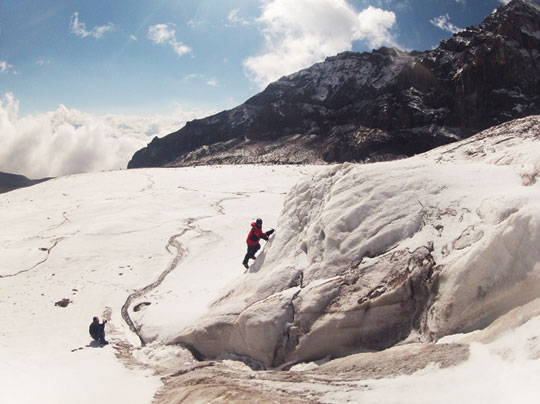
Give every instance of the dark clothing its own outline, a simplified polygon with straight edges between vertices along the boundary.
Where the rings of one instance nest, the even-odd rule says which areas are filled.
[[[250,258],[251,259],[255,260],[256,259],[255,255],[256,253],[261,247],[259,243],[255,244],[257,245],[248,245],[247,250],[247,252],[242,263],[247,269],[249,267],[248,263]]]
[[[105,339],[105,330],[104,332],[105,323],[92,322],[89,327],[89,332],[92,338],[97,341],[102,342],[106,342]]]
[[[255,255],[257,251],[261,248],[260,244],[255,244],[257,245],[248,245],[247,250],[247,252],[244,258],[244,262],[246,262],[247,263],[249,259],[255,259]]]

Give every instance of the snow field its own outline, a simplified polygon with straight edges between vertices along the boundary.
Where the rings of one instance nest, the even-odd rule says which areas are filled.
[[[152,309],[158,308],[155,315],[161,316],[160,330],[167,330],[169,320],[173,326],[180,326],[198,313],[203,313],[206,305],[228,281],[244,272],[241,261],[245,252],[245,240],[251,221],[260,215],[270,227],[279,213],[284,195],[292,184],[316,167],[204,167],[202,168],[130,170],[63,177],[32,187],[0,195],[0,209],[5,213],[0,218],[0,320],[4,325],[0,331],[0,378],[3,382],[0,402],[9,404],[34,403],[149,403],[161,382],[153,370],[189,363],[191,355],[175,347],[137,350],[139,339],[122,319],[121,309],[129,295],[156,281],[165,270],[171,267],[178,254],[178,247],[187,251],[169,275],[183,274],[164,288],[158,299],[150,299],[153,304],[134,314],[131,305],[128,312],[137,324],[139,313],[147,316],[142,333],[152,335]],[[102,348],[89,347],[88,326],[95,315],[107,319],[106,334],[112,345]],[[65,298],[73,301],[66,307],[55,306],[55,302]],[[180,234],[175,245],[169,240]],[[134,357],[128,352],[135,348]]]
[[[388,335],[404,331],[399,322],[404,306],[422,300],[417,288],[412,296],[407,281],[429,273],[437,275],[438,288],[425,305],[416,306],[408,342],[446,336],[439,341],[470,344],[469,359],[449,369],[433,364],[411,375],[328,384],[305,381],[299,384],[260,380],[262,388],[279,387],[292,393],[310,389],[323,402],[447,403],[454,402],[532,403],[538,397],[540,313],[539,295],[540,163],[540,118],[532,117],[494,128],[470,139],[407,160],[362,166],[350,164],[325,167],[205,167],[178,169],[146,169],[64,177],[0,196],[0,265],[0,353],[1,403],[149,402],[162,383],[158,376],[194,365],[190,353],[169,343],[186,341],[208,357],[237,358],[242,354],[267,365],[323,359],[338,345],[342,356],[359,350],[361,338],[386,329]],[[250,223],[258,216],[264,218],[264,229],[276,227],[276,233],[247,272],[241,265]],[[90,347],[87,329],[93,315],[108,319],[107,334],[113,345],[102,348]],[[150,343],[139,349],[139,338],[122,318],[121,308],[132,295],[127,312],[142,339]],[[64,309],[53,304],[64,297],[73,301]]]

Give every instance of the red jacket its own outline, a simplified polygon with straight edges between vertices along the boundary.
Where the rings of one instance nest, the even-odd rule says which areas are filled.
[[[257,227],[256,223],[254,221],[251,225],[252,227],[249,233],[246,241],[249,246],[253,246],[258,244],[261,238],[265,239],[263,240],[268,240],[268,234],[262,231],[262,228]]]

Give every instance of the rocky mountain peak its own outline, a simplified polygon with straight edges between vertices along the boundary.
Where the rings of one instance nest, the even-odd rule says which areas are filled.
[[[491,18],[503,18],[507,17],[511,14],[518,15],[536,15],[540,16],[540,6],[536,0],[513,0],[507,4],[499,7],[498,11],[485,19],[488,20]]]
[[[540,113],[540,7],[535,0],[514,0],[508,4],[500,7],[480,24],[466,29],[445,40],[434,50],[422,52],[408,52],[384,47],[369,53],[344,52],[276,81],[238,107],[207,118],[190,122],[184,128],[161,139],[155,139],[146,147],[135,154],[129,164],[129,168],[149,166],[183,166],[196,164],[249,163],[300,163],[356,161],[366,162],[393,159],[412,155],[466,137],[497,124],[522,117]]]
[[[517,44],[529,47],[532,45],[529,41],[536,41],[540,40],[540,5],[534,0],[514,0],[506,5],[500,7],[477,26],[468,27],[464,30],[458,33],[454,34],[452,38],[441,41],[440,48],[452,51],[463,50],[469,45],[475,45],[494,37],[517,42]]]

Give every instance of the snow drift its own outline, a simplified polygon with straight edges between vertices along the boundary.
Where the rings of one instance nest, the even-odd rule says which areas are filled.
[[[540,187],[537,182],[540,171],[540,117],[529,117],[493,128],[467,140],[405,160],[367,165],[344,164],[327,168],[298,184],[288,194],[275,236],[245,276],[214,302],[209,312],[169,341],[186,345],[208,358],[229,353],[250,357],[267,366],[276,366],[369,350],[383,349],[402,341],[429,341],[450,334],[482,328],[503,314],[540,296]]]

